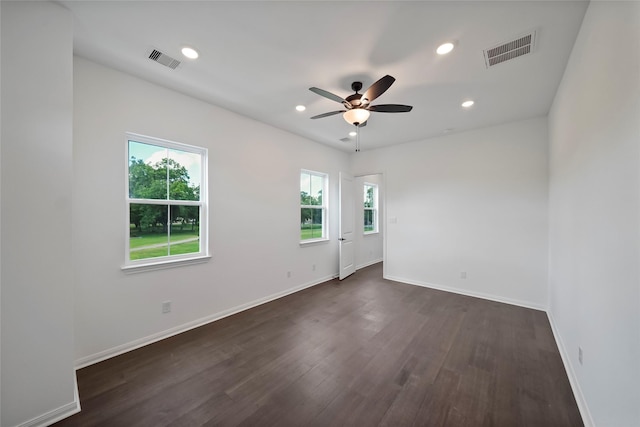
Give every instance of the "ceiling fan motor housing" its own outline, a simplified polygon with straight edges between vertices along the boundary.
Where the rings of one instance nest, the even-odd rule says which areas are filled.
[[[362,105],[363,104],[362,99],[363,95],[358,93],[362,88],[362,82],[355,81],[351,85],[352,90],[357,93],[355,93],[347,97],[346,100],[349,103],[354,107],[358,107]]]
[[[362,99],[363,95],[361,94],[356,93],[351,95],[346,98],[346,101],[350,104],[355,108],[360,107],[362,103],[363,105]]]

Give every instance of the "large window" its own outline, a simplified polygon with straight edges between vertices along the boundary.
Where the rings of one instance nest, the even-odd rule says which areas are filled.
[[[207,178],[206,174],[207,156],[207,149],[127,133],[127,230],[126,265],[135,265],[189,259],[207,255],[206,232],[207,221],[206,188]]]
[[[364,234],[377,233],[378,231],[378,187],[376,184],[364,183]]]
[[[302,170],[300,176],[300,208],[301,212],[300,235],[300,240],[303,241],[323,240],[327,238],[327,223],[326,219],[327,215],[327,175],[322,173]]]

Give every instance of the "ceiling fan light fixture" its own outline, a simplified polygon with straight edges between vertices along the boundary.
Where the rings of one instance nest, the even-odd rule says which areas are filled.
[[[343,117],[346,122],[352,125],[358,124],[360,125],[366,122],[370,115],[370,111],[360,108],[355,108],[344,112]]]

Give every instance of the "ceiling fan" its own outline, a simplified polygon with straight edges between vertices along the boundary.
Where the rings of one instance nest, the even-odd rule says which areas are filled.
[[[325,113],[311,117],[311,119],[317,119],[342,113],[345,120],[350,124],[360,127],[365,126],[371,112],[398,113],[411,111],[413,107],[408,105],[394,104],[387,104],[371,105],[371,102],[387,91],[396,79],[388,74],[372,84],[363,94],[358,93],[362,88],[362,82],[352,82],[351,87],[355,93],[345,98],[316,87],[309,88],[309,90],[319,95],[342,104],[346,109]]]

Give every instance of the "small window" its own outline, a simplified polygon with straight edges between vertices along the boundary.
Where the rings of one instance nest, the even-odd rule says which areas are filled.
[[[327,239],[327,182],[328,178],[326,174],[303,170],[302,169],[300,177],[300,208],[301,212],[300,235],[301,242],[304,242]]]
[[[375,184],[364,183],[364,234],[378,233],[378,186]]]
[[[147,265],[151,262],[157,263],[190,259],[207,255],[207,225],[206,182],[207,149],[131,134],[127,134],[127,171],[126,266]]]

